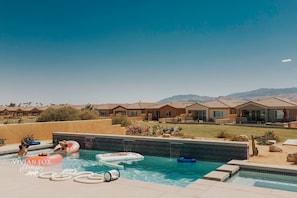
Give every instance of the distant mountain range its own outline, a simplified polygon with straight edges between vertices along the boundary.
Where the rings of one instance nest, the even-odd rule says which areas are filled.
[[[162,103],[165,103],[174,101],[187,102],[202,102],[212,100],[219,98],[231,99],[235,99],[247,101],[265,98],[272,97],[276,97],[285,98],[293,100],[297,100],[297,87],[292,87],[294,88],[280,88],[276,89],[272,88],[262,88],[255,90],[244,92],[234,93],[224,96],[217,97],[201,96],[192,94],[184,95],[177,95],[163,99],[158,102]]]

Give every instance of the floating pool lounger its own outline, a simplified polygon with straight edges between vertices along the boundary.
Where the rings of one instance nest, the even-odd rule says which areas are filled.
[[[123,165],[115,164],[117,163],[108,162],[101,160],[99,160],[99,165],[102,164],[109,167],[113,168],[124,169],[124,166]]]
[[[131,161],[135,161],[142,160],[145,158],[141,154],[132,152],[120,152],[116,153],[113,153],[97,154],[96,157],[97,160],[102,160],[106,162],[112,162],[116,161],[120,162]]]

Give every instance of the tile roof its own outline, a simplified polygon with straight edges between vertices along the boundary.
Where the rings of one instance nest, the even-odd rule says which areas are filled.
[[[263,106],[270,107],[292,107],[297,106],[297,103],[294,102],[287,99],[280,98],[276,97],[271,97],[273,98],[268,98],[261,100],[252,101],[252,102],[259,104]]]
[[[127,108],[125,107],[129,104],[112,103],[108,103],[106,104],[100,104],[94,105],[94,108],[98,110],[110,110],[116,108],[116,107],[121,106]]]
[[[184,102],[172,102],[164,103],[142,102],[138,102],[129,104],[127,103],[116,103],[98,104],[94,104],[93,107],[98,110],[112,110],[120,106],[127,109],[159,109],[167,105],[176,108],[185,108],[195,104],[199,104],[209,108],[232,108],[237,107],[239,108],[248,104],[252,103],[266,107],[297,107],[297,100],[290,100],[285,98],[271,97],[273,98],[268,98],[260,100],[248,101],[250,102],[245,102],[238,100],[232,100],[220,98],[215,100],[198,103]],[[8,110],[9,111],[19,111],[17,110],[26,111],[31,111],[35,109],[42,111],[47,110],[49,107],[54,108],[64,107],[62,106],[28,106],[22,107],[24,106],[18,107],[19,106],[14,107],[0,106],[0,111]],[[86,105],[68,105],[76,109],[81,109]]]
[[[13,107],[6,107],[0,109],[3,111],[5,110],[10,111],[17,111],[22,109],[24,107],[20,107],[17,106]]]
[[[20,107],[16,106],[14,107],[0,106],[0,111],[5,111],[3,110],[12,111],[19,111],[17,110],[26,111],[33,111],[31,110],[35,109],[42,111],[45,110],[49,108],[49,106],[22,106]]]
[[[124,103],[113,103],[101,104],[93,105],[95,109],[102,110],[110,110],[115,108],[119,106],[120,106],[127,109],[146,109],[146,108],[156,104],[158,103],[146,102],[137,102],[135,103],[130,103],[132,104]]]
[[[235,108],[237,105],[245,103],[242,101],[237,100],[221,99],[217,99],[215,100],[208,101],[204,102],[198,103],[195,104],[199,104],[208,108]]]
[[[214,100],[200,103],[200,104],[209,108],[233,108],[238,105],[239,101],[232,100],[220,99],[216,99],[218,100]]]
[[[191,105],[194,103],[188,102],[170,102],[166,103],[157,103],[154,105],[147,107],[147,109],[158,109],[168,105],[169,106],[176,108],[186,108],[186,107]]]
[[[220,101],[230,107],[233,108],[241,104],[245,103],[245,101],[241,100],[235,100],[221,99],[217,99]]]
[[[135,103],[129,104],[127,105],[127,109],[144,109],[146,108],[154,105],[158,103],[141,102],[137,102],[139,103]]]
[[[243,104],[237,106],[237,108],[241,108],[245,106],[254,103],[252,104],[263,106],[261,107],[267,108],[271,107],[272,108],[285,108],[283,107],[290,108],[297,108],[297,104],[296,101],[292,101],[288,99],[281,98],[275,97],[270,97],[272,98],[268,98],[250,101]]]

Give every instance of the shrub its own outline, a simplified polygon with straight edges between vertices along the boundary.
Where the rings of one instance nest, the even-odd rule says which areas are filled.
[[[0,146],[4,145],[5,144],[5,140],[7,139],[1,138],[0,139]]]
[[[56,120],[54,121],[67,121],[80,120],[79,115],[79,110],[77,110],[69,106],[64,106],[66,107],[62,107],[55,110],[56,111],[56,115],[55,116]]]
[[[244,135],[236,135],[232,137],[231,138],[232,142],[233,141],[248,142],[249,140],[248,136]]]
[[[269,145],[268,140],[276,140],[277,142],[279,141],[279,137],[272,131],[268,131],[262,136],[256,136],[255,138],[259,145]]]
[[[80,114],[78,115],[81,120],[93,120],[98,118],[98,116],[95,112],[88,110],[82,110],[78,113]]]
[[[116,114],[118,115],[113,116],[112,120],[112,124],[115,125],[115,124],[119,124],[123,127],[126,127],[132,125],[132,122],[127,118],[128,117],[120,114]]]
[[[127,129],[126,134],[129,135],[148,135],[149,128],[146,126],[128,126]]]
[[[37,119],[37,122],[41,122],[60,121],[64,121],[83,120],[87,120],[96,119],[99,117],[92,111],[87,109],[77,110],[69,106],[66,106],[58,108],[53,108],[51,107],[46,110],[43,112],[41,114]]]
[[[183,129],[182,128],[177,126],[166,128],[168,127],[163,128],[162,126],[158,125],[153,125],[152,127],[148,127],[148,126],[143,125],[141,126],[128,126],[127,129],[126,134],[129,135],[137,135],[150,136],[154,136],[154,137],[163,135],[164,133],[166,134],[170,134],[171,136],[184,137],[184,133],[180,131]]]
[[[149,130],[149,134],[147,135],[152,136],[159,136],[163,134],[163,128],[159,125],[153,125]]]
[[[171,134],[174,136],[181,137],[186,138],[186,137],[183,132],[179,131]],[[192,139],[192,136],[191,137]]]
[[[218,138],[228,138],[232,136],[224,130],[220,131],[216,136]]]
[[[56,113],[55,109],[54,109],[51,107],[47,109],[41,113],[39,117],[38,117],[36,121],[39,122],[45,122],[52,121],[56,121]]]

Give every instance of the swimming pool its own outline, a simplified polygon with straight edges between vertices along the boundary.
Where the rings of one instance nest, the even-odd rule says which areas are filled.
[[[159,183],[169,185],[184,187],[202,177],[206,174],[222,165],[222,163],[215,162],[199,161],[199,160],[195,163],[178,163],[176,158],[169,158],[150,156],[144,156],[144,160],[140,161],[136,161],[129,164],[123,163],[119,163],[125,167],[119,170],[122,178],[150,182]],[[109,167],[105,165],[99,165],[99,163],[96,159],[95,155],[100,153],[104,153],[106,152],[91,150],[79,150],[79,156],[74,157],[70,157],[64,156],[63,160],[61,164],[63,169],[76,169],[79,171],[91,171],[97,173],[103,173],[114,168]],[[7,159],[12,160],[16,158],[15,154],[0,157],[0,159]],[[42,152],[48,152],[48,151],[52,152],[52,150],[43,150]],[[30,155],[35,154],[31,152]],[[40,152],[42,151],[35,151]]]
[[[132,162],[131,164],[121,163],[119,164],[124,166],[124,170],[120,170],[121,177],[134,180],[137,180],[164,184],[184,187],[188,185],[198,179],[203,177],[206,174],[222,165],[222,163],[214,162],[197,161],[196,163],[178,163],[176,158],[169,158],[150,156],[144,156],[144,160]],[[80,150],[79,154],[79,158],[74,158],[68,157],[64,158],[62,164],[63,168],[74,168],[80,171],[90,171],[98,173],[101,173],[111,169],[110,167],[103,165],[97,165],[99,164],[94,155],[101,153],[105,153],[100,151],[86,150]]]
[[[262,171],[246,170],[242,169],[244,170],[241,170],[228,180],[227,182],[232,183],[236,183],[236,184],[252,186],[268,188],[273,189],[284,190],[288,191],[297,192],[297,175],[295,174],[274,173],[266,171]]]

